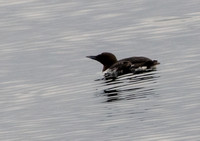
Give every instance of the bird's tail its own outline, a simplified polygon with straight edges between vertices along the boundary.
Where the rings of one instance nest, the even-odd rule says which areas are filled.
[[[153,60],[153,64],[156,65],[160,64],[157,60]]]

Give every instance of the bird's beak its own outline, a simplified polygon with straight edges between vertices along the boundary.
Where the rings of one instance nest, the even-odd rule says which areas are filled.
[[[95,56],[85,56],[88,58],[95,60],[97,60],[97,57]]]

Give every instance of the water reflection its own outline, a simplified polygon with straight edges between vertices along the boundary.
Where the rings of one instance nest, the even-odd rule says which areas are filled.
[[[102,96],[106,97],[105,103],[106,102],[112,102],[122,100],[130,100],[134,99],[147,98],[147,95],[154,95],[155,93],[154,91],[156,83],[156,79],[159,77],[155,71],[151,72],[150,72],[139,74],[134,74],[136,75],[130,74],[129,74],[121,76],[115,80],[104,80],[103,85],[102,87],[104,88],[101,92],[100,96]]]

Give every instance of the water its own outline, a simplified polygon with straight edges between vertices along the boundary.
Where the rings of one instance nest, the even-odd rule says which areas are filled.
[[[200,140],[200,122],[199,104],[200,80],[199,64],[200,57],[200,17],[199,2],[195,0],[188,1],[184,0],[172,1],[138,0],[133,1],[127,0],[123,1],[105,0],[96,2],[87,0],[83,1],[66,1],[62,0],[56,1],[33,0],[25,1],[24,0],[0,1],[0,31],[1,35],[0,42],[0,62],[1,66],[0,75],[0,140],[6,141],[39,140],[82,140],[86,141],[91,140],[149,140]],[[103,80],[102,67],[99,63],[84,57],[90,55],[96,55],[105,51],[113,52],[119,59],[132,56],[144,56],[161,61],[156,71],[135,75],[128,74],[120,77],[116,81]]]

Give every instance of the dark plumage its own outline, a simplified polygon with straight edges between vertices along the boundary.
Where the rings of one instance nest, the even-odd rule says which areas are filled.
[[[159,64],[157,60],[152,60],[148,58],[144,57],[131,57],[123,59],[122,59],[118,61],[117,60],[114,54],[108,52],[104,52],[96,56],[87,56],[88,58],[93,59],[103,64],[103,70],[101,71],[106,71],[105,76],[106,77],[116,77],[120,75],[133,72],[134,73],[137,71],[143,71],[147,70],[152,69],[152,67],[158,64]]]

